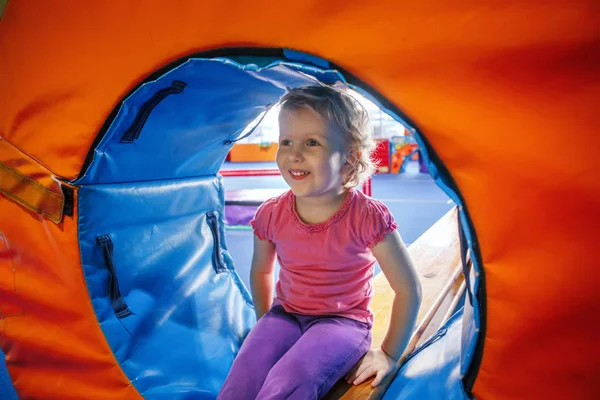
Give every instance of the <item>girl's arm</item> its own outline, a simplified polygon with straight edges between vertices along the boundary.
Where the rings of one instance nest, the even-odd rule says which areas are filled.
[[[421,285],[407,250],[398,232],[394,231],[386,236],[387,237],[373,248],[373,252],[382,270],[395,294],[393,302],[390,325],[381,346],[382,350],[389,356],[397,361],[401,357],[413,331],[421,301]]]
[[[261,240],[254,234],[254,249],[251,267],[250,278],[251,291],[255,306],[255,312],[258,321],[270,308],[272,304],[273,294],[273,288],[275,260],[276,253],[275,249],[275,245],[267,240]]]
[[[389,328],[380,349],[370,350],[347,376],[347,381],[356,385],[360,384],[372,376],[377,375],[371,386],[377,386],[394,368],[396,363],[402,355],[412,333],[421,301],[421,287],[416,273],[405,246],[398,232],[394,231],[388,235],[372,249],[373,253],[395,294],[393,302],[391,319]]]

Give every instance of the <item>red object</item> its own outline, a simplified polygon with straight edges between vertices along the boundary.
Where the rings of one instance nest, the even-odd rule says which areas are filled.
[[[280,175],[280,171],[277,169],[256,169],[254,170],[223,170],[219,171],[220,175],[224,176],[276,176]]]
[[[390,155],[390,143],[388,139],[375,139],[377,145],[375,149],[372,154],[373,161],[375,160],[377,167],[376,173],[380,174],[385,173],[390,173],[391,164]]]
[[[372,178],[370,177],[369,176],[368,180],[363,183],[363,188],[362,186],[363,193],[364,193],[368,196],[372,196]]]

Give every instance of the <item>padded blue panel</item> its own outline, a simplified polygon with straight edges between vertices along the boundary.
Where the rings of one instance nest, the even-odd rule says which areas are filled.
[[[0,399],[5,400],[19,400],[18,396],[14,387],[6,366],[4,353],[0,349]],[[0,335],[3,335],[2,328],[3,330],[2,322],[0,322]]]
[[[385,395],[383,400],[412,400],[416,399],[439,400],[468,400],[463,388],[460,373],[460,354],[461,348],[460,344],[462,327],[462,310],[460,310],[438,331],[436,339],[421,349],[403,366]]]
[[[182,178],[216,174],[232,145],[227,141],[235,140],[251,122],[267,109],[268,104],[275,104],[284,93],[286,88],[316,83],[317,79],[332,84],[343,80],[337,72],[290,62],[275,62],[262,69],[253,64],[243,65],[227,59],[191,59],[156,80],[143,85],[124,101],[115,119],[94,152],[93,161],[77,184],[109,183]],[[148,114],[137,139],[129,143],[122,143],[121,139],[134,123],[143,108]],[[153,107],[143,107],[161,91],[169,87],[177,80],[186,84],[181,93],[171,94],[163,98]]]
[[[95,312],[107,340],[123,370],[140,393],[147,399],[213,399],[221,386],[243,339],[255,321],[250,297],[234,270],[224,242],[223,213],[223,186],[220,178],[206,177],[180,180],[83,186],[79,191],[79,238],[83,269]],[[109,296],[109,273],[101,246],[95,241],[99,235],[110,235],[113,246],[113,263],[123,299],[133,314],[121,319],[115,317]],[[207,213],[216,212],[216,230],[212,230]]]

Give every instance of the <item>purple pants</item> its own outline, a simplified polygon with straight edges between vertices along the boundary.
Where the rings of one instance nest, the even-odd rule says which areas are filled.
[[[369,349],[371,344],[371,325],[347,318],[327,316],[310,316],[288,313],[280,306],[275,306],[259,320],[244,342],[225,382],[217,398],[218,400],[293,399],[300,400],[318,399],[324,396],[338,380],[345,376]]]

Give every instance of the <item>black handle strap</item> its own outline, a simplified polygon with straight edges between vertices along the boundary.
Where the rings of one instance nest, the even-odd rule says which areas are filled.
[[[161,90],[154,94],[154,96],[143,104],[134,121],[130,127],[124,134],[121,139],[121,143],[133,143],[139,136],[142,129],[154,108],[169,95],[182,93],[187,84],[185,82],[176,80],[172,84],[170,87]]]
[[[109,271],[109,293],[112,307],[117,318],[123,318],[133,314],[125,302],[121,294],[118,283],[116,270],[113,261],[113,243],[110,237],[107,233],[106,235],[101,235],[96,238],[97,243],[100,244],[103,250],[104,258],[106,266]]]

